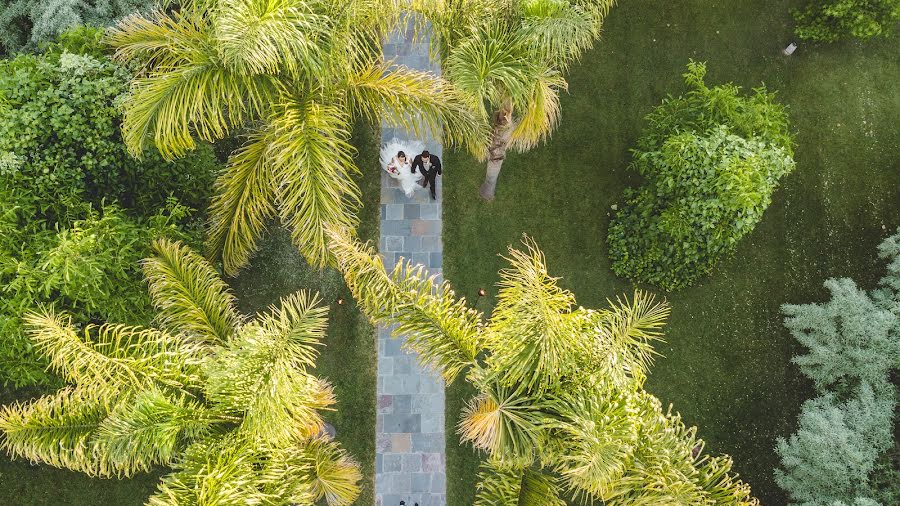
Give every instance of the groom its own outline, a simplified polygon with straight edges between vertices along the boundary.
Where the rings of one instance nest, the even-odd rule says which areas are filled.
[[[423,187],[431,186],[430,191],[432,199],[436,200],[435,189],[436,176],[442,175],[442,168],[440,160],[436,155],[430,154],[428,150],[424,150],[420,155],[415,156],[412,163],[411,168],[412,173],[416,173],[417,169],[424,177]]]

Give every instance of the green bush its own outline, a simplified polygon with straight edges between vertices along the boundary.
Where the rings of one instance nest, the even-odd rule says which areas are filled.
[[[0,0],[0,54],[10,54],[26,49],[34,49],[73,27],[88,25],[103,27],[112,25],[120,18],[137,11],[152,8],[155,2],[142,0]]]
[[[143,216],[152,215],[173,194],[184,205],[197,209],[206,208],[216,170],[216,160],[211,148],[204,145],[190,155],[172,162],[165,162],[157,152],[148,152],[142,161],[134,160],[127,153],[120,133],[121,113],[116,104],[127,88],[129,73],[105,57],[58,52],[60,46],[53,46],[45,56],[25,55],[0,63],[0,152],[13,152],[23,160],[22,171],[27,190],[39,198],[43,213],[56,217],[70,205],[85,200],[99,206],[103,202],[117,202],[124,208]],[[71,38],[62,40],[61,44],[78,45]],[[80,44],[86,50],[92,50],[90,44]]]
[[[150,254],[151,239],[164,236],[199,245],[202,216],[195,216],[191,208],[205,209],[218,165],[211,147],[204,145],[187,157],[169,163],[153,152],[138,162],[128,155],[120,134],[121,113],[117,105],[128,84],[129,74],[101,53],[96,30],[80,29],[62,36],[41,55],[21,55],[13,60],[0,62],[0,382],[21,386],[54,381],[22,332],[20,315],[41,305],[51,305],[71,313],[78,324],[110,320],[146,325],[152,313],[138,262]],[[89,53],[76,55],[69,50]]]
[[[649,125],[640,139],[630,168],[639,172],[646,179],[642,187],[625,191],[626,203],[613,219],[607,236],[613,271],[621,276],[670,290],[684,288],[709,272],[721,258],[733,252],[738,241],[755,227],[768,205],[779,180],[795,168],[786,112],[764,88],[757,88],[750,97],[740,97],[738,87],[731,84],[708,88],[704,82],[706,66],[692,61],[684,78],[691,91],[677,98],[669,97],[646,118]]]
[[[885,240],[879,247],[880,257],[888,261],[888,273],[875,291],[864,292],[850,279],[829,280],[824,284],[831,292],[831,300],[824,304],[784,305],[782,309],[786,316],[785,324],[795,338],[809,350],[807,354],[793,358],[803,373],[815,382],[820,397],[803,403],[798,431],[788,439],[779,439],[776,447],[784,468],[775,471],[776,482],[796,501],[811,504],[895,504],[900,494],[894,479],[898,474],[897,463],[887,451],[893,448],[892,421],[897,403],[895,385],[890,382],[890,372],[900,363],[900,229],[897,234]]]
[[[814,0],[801,10],[794,10],[794,16],[797,26],[795,31],[798,37],[805,40],[828,42],[853,37],[865,40],[874,38],[887,36],[900,18],[900,0]]]
[[[69,226],[30,226],[25,223],[34,218],[21,207],[10,207],[8,198],[0,206],[0,236],[5,238],[0,253],[0,381],[17,386],[53,383],[54,378],[45,372],[46,364],[33,349],[21,326],[20,315],[41,305],[50,305],[70,311],[78,325],[108,321],[120,321],[146,325],[153,314],[139,268],[139,261],[150,254],[149,245],[154,238],[164,236],[199,243],[199,235],[183,231],[178,224],[186,218],[188,210],[174,201],[157,214],[146,219],[136,219],[125,216],[117,207],[107,207],[97,211],[85,206],[83,219],[74,219]]]
[[[781,308],[786,317],[784,323],[795,338],[809,350],[807,354],[792,358],[803,374],[813,380],[818,388],[825,389],[841,380],[855,378],[874,383],[884,381],[891,369],[895,367],[900,354],[900,339],[894,334],[900,327],[897,314],[877,303],[850,279],[829,279],[824,283],[831,293],[831,299],[824,304],[786,305]]]
[[[879,455],[892,445],[891,423],[895,404],[893,393],[885,383],[879,386],[886,391],[877,392],[867,383],[861,383],[848,401],[841,402],[836,394],[830,392],[804,403],[801,411],[798,430],[786,440],[779,437],[777,448],[784,470],[776,470],[775,477],[777,483],[790,494],[793,501],[802,503],[827,504],[837,501],[852,503],[856,498],[869,497],[872,492],[868,478]]]

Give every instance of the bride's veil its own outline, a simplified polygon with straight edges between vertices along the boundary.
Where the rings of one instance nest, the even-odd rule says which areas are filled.
[[[380,160],[382,169],[386,169],[392,158],[400,151],[404,151],[410,164],[413,158],[424,150],[425,146],[424,143],[418,140],[402,140],[395,137],[388,142],[382,145],[380,152]]]

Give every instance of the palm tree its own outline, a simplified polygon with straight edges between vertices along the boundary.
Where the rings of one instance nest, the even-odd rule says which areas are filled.
[[[247,141],[233,155],[217,182],[210,210],[208,248],[212,260],[221,255],[226,273],[233,275],[249,260],[267,223],[276,217],[291,230],[295,244],[313,265],[324,265],[329,259],[323,225],[331,223],[353,228],[360,190],[350,177],[359,170],[354,163],[350,124],[359,119],[407,128],[416,133],[444,131],[447,142],[477,143],[484,134],[464,103],[448,83],[430,73],[411,70],[382,60],[379,41],[400,16],[399,1],[389,0],[169,0],[177,5],[148,16],[137,14],[124,19],[108,33],[108,41],[116,50],[116,58],[138,69],[124,104],[123,138],[135,157],[152,141],[166,158],[177,157],[194,148],[197,138],[211,142],[235,132],[244,133]]]
[[[549,137],[560,118],[559,92],[568,88],[562,73],[600,36],[602,22],[616,0],[413,0],[413,8],[429,20],[434,30],[433,51],[442,59],[444,74],[466,97],[483,124],[490,132],[486,144],[470,144],[472,154],[487,163],[486,177],[480,189],[481,196],[488,200],[493,199],[500,170],[510,148],[524,153]]]
[[[159,330],[109,324],[76,329],[68,317],[47,309],[25,316],[34,344],[50,361],[52,368],[70,384],[57,392],[31,401],[1,408],[2,447],[11,455],[100,477],[128,477],[162,464],[175,470],[163,478],[149,505],[288,504],[312,505],[323,498],[332,506],[351,504],[358,495],[359,467],[335,441],[321,435],[324,423],[319,411],[336,403],[330,384],[307,373],[317,357],[316,349],[327,328],[326,309],[318,306],[318,297],[301,291],[285,298],[251,320],[237,313],[232,295],[209,263],[185,246],[160,239],[154,246],[157,255],[143,264],[152,299],[159,312]]]
[[[544,258],[534,243],[526,238],[524,250],[509,248],[509,268],[502,271],[497,304],[488,320],[455,295],[447,283],[427,277],[421,266],[399,263],[389,274],[371,247],[362,245],[339,229],[329,228],[332,250],[349,286],[363,311],[376,323],[396,325],[394,333],[407,336],[406,347],[417,354],[422,364],[439,370],[448,384],[461,374],[479,391],[464,411],[458,428],[461,438],[488,455],[478,486],[477,505],[564,505],[561,494],[609,505],[707,504],[758,505],[747,486],[730,474],[730,458],[703,455],[703,442],[674,413],[664,412],[659,401],[642,389],[654,353],[652,345],[670,310],[639,291],[629,300],[618,300],[603,311],[576,307],[574,296],[549,276]]]

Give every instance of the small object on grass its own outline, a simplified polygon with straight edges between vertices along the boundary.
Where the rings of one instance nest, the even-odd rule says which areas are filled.
[[[482,288],[478,290],[478,295],[482,297],[486,295],[486,291]]]
[[[789,56],[793,54],[797,48],[798,47],[795,43],[791,42],[783,51],[783,54]]]
[[[340,297],[338,297],[336,301],[338,305],[342,305],[344,303],[344,299]]]

